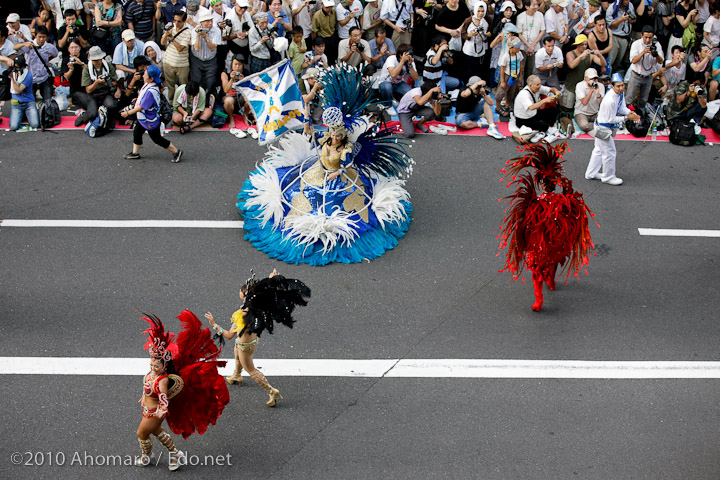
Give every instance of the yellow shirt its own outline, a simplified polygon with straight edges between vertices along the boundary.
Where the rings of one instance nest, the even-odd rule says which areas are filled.
[[[235,325],[235,331],[239,333],[240,332],[245,328],[244,315],[244,313],[241,308],[240,310],[235,311],[231,318],[231,320]]]

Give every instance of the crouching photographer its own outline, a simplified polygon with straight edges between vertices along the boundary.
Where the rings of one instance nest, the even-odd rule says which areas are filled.
[[[667,105],[667,118],[669,122],[676,120],[694,120],[696,124],[700,123],[707,109],[707,93],[704,89],[697,85],[691,84],[687,81],[683,80],[676,86],[674,90],[666,95]]]
[[[107,125],[111,128],[114,124],[113,120],[118,109],[118,99],[120,95],[117,73],[113,64],[107,61],[105,53],[97,46],[92,46],[88,55],[88,64],[83,67],[81,82],[82,90],[73,93],[73,101],[86,111],[75,120],[76,126],[93,121],[97,117],[99,106],[106,106],[108,117]]]
[[[423,125],[427,121],[432,121],[435,117],[435,111],[427,104],[432,100],[438,101],[442,94],[441,88],[432,82],[426,81],[421,87],[412,89],[405,94],[401,99],[397,108],[399,118],[403,134],[406,138],[413,138],[415,135],[415,128],[412,120],[414,116],[418,116],[422,117],[417,124],[417,129],[424,133],[429,133],[429,130]]]
[[[37,128],[40,126],[39,115],[35,102],[35,97],[33,91],[33,78],[23,55],[16,55],[10,75],[12,100],[12,104],[10,116],[10,130],[14,131],[18,130],[24,116],[27,117],[29,123],[32,128]]]
[[[459,128],[467,130],[477,128],[480,116],[484,113],[489,125],[488,131],[488,135],[496,139],[501,140],[505,138],[499,131],[495,124],[491,107],[494,105],[494,100],[486,90],[487,86],[485,81],[476,76],[472,76],[468,82],[468,86],[461,91],[457,99],[456,114],[456,123]]]

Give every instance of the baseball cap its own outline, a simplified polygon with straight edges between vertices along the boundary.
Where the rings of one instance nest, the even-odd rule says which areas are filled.
[[[6,22],[9,23],[14,23],[19,21],[21,19],[20,18],[19,14],[15,13],[12,13],[8,15]]]
[[[597,70],[594,68],[589,68],[585,70],[584,75],[586,77],[591,78],[589,79],[597,78],[598,76]]]
[[[127,41],[132,40],[136,38],[135,35],[134,31],[129,29],[127,29],[122,32],[122,39],[123,41]]]
[[[152,78],[155,83],[159,84],[162,82],[161,75],[162,74],[161,70],[158,66],[154,65],[149,65],[151,66],[148,66],[146,72],[147,70],[148,75]]]
[[[305,74],[302,75],[302,79],[306,80],[312,78],[317,78],[320,72],[318,68],[311,67],[306,70]]]
[[[573,45],[578,45],[588,41],[588,37],[584,34],[580,34],[578,35],[577,35]]]
[[[472,85],[482,80],[479,76],[473,76],[469,78],[467,86]]]
[[[325,7],[334,7],[335,5],[335,4],[334,0],[323,0],[321,4]]]
[[[211,12],[207,9],[203,9],[199,16],[198,22],[208,21],[208,20],[212,21],[213,20],[213,16]]]
[[[249,4],[248,0],[237,0],[235,3],[236,6],[243,8],[249,8]]]
[[[551,6],[559,6],[563,8],[567,8],[568,4],[567,0],[552,0],[551,2]]]

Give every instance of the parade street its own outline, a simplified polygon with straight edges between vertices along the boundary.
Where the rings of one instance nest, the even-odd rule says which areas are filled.
[[[147,143],[141,161],[122,160],[131,147],[131,133],[120,131],[92,140],[82,132],[12,133],[0,131],[0,378],[2,386],[0,473],[1,479],[122,479],[126,478],[259,479],[490,479],[707,480],[720,478],[720,318],[716,306],[720,260],[720,217],[717,213],[720,157],[716,146],[682,148],[665,142],[618,141],[617,174],[626,182],[619,188],[583,179],[593,141],[571,140],[565,171],[596,216],[590,227],[596,249],[585,273],[546,293],[542,312],[532,312],[533,294],[530,276],[513,283],[496,239],[506,205],[497,201],[511,192],[499,180],[504,162],[517,154],[515,141],[481,137],[418,135],[411,148],[417,166],[406,186],[413,199],[413,221],[398,246],[375,260],[350,265],[296,266],[272,260],[245,241],[235,203],[238,190],[265,151],[249,138],[241,141],[221,131],[169,135],[184,152],[181,164],[172,164],[168,153]],[[137,438],[143,377],[149,367],[140,311],[160,316],[170,331],[179,332],[178,313],[187,308],[200,317],[210,311],[224,328],[241,304],[237,292],[252,271],[265,277],[274,268],[287,277],[301,279],[313,290],[309,305],[295,310],[295,328],[280,327],[260,338],[254,361],[284,397],[275,408],[266,408],[267,394],[247,377],[242,386],[230,385],[231,402],[206,434],[174,439],[190,463],[174,473],[167,471],[167,452],[155,441],[157,464],[141,469],[127,464],[140,453]],[[231,341],[221,357],[233,361]]]

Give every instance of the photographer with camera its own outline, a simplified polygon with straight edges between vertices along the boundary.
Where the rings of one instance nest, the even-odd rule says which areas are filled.
[[[120,98],[121,92],[117,89],[118,79],[114,65],[107,61],[105,53],[97,46],[92,46],[88,54],[88,64],[83,67],[81,85],[84,89],[73,96],[74,101],[85,110],[83,114],[77,117],[75,122],[76,126],[93,121],[98,115],[98,109],[101,104],[107,109],[109,126],[113,125],[111,120],[118,109],[118,102],[116,98]]]
[[[8,30],[8,40],[13,44],[31,41],[33,37],[28,25],[21,23],[19,14],[15,13],[10,13],[6,19],[6,26]]]
[[[350,33],[350,29],[354,27],[359,28],[362,32],[362,3],[358,0],[342,0],[336,5],[335,9],[337,24],[337,31],[338,39],[341,41],[349,38]],[[338,58],[341,58],[341,54],[338,52]]]
[[[134,59],[138,56],[142,56],[144,51],[145,46],[144,42],[136,39],[135,34],[132,30],[127,29],[122,32],[122,41],[115,49],[113,55],[113,64],[117,72],[118,78],[122,79],[128,76],[132,76],[135,72],[133,65]]]
[[[213,16],[210,11],[204,10],[199,16],[199,25],[191,30],[190,69],[190,79],[202,85],[209,94],[215,87],[218,68],[216,58],[218,53],[217,50],[218,44],[222,41],[220,29],[214,24]]]
[[[383,66],[379,78],[379,92],[381,98],[389,109],[393,108],[393,97],[400,98],[412,89],[408,83],[408,79],[412,79],[413,83],[416,82],[419,76],[414,64],[413,52],[409,44],[403,44],[398,47],[396,55],[389,57]],[[396,113],[391,110],[389,113],[393,115]]]
[[[49,102],[53,95],[54,81],[54,75],[49,68],[49,62],[58,55],[58,51],[55,46],[48,42],[49,31],[43,26],[37,28],[35,40],[15,44],[13,47],[17,54],[24,55],[28,66],[32,74],[33,84],[32,93],[39,89],[42,95],[43,101]]]
[[[174,125],[178,126],[181,134],[185,134],[205,123],[212,117],[213,111],[212,106],[208,104],[207,93],[197,82],[191,80],[190,82],[177,88],[172,104],[173,106],[173,113],[172,120]]]
[[[320,70],[327,68],[329,64],[327,56],[325,54],[325,38],[317,36],[313,41],[313,49],[305,52],[302,67],[302,74],[305,74],[309,68],[314,68]]]
[[[487,134],[496,139],[501,140],[505,138],[499,131],[494,121],[492,108],[494,101],[487,91],[487,83],[475,75],[468,80],[468,86],[462,89],[457,99],[456,112],[456,124],[459,129],[469,130],[479,127],[478,121],[483,113],[489,125]]]
[[[393,32],[391,38],[394,45],[398,46],[402,44],[410,45],[412,40],[412,34],[414,23],[414,12],[411,0],[385,0],[382,2],[380,18],[384,21],[387,29],[392,29]]]
[[[248,0],[236,0],[234,7],[230,13],[226,18],[226,22],[230,22],[232,27],[230,36],[228,38],[228,43],[230,50],[233,54],[242,54],[245,59],[250,59],[249,38],[249,31],[253,28],[254,24],[252,17],[249,10],[250,5]]]
[[[217,44],[215,59],[217,64],[217,72],[223,72],[226,68],[226,61],[230,48],[228,44],[232,33],[232,20],[228,21],[226,18],[232,14],[234,17],[233,9],[225,5],[223,0],[210,0],[208,3],[210,7],[210,12],[213,18],[213,23],[219,30],[221,34],[220,40]]]
[[[465,76],[487,76],[484,66],[484,60],[488,45],[488,40],[491,36],[489,25],[485,18],[486,15],[487,5],[485,1],[481,0],[475,4],[473,15],[470,22],[467,26],[466,33],[466,38],[463,44],[462,52],[465,56]]]
[[[175,13],[173,18],[174,22],[165,26],[163,35],[161,39],[161,44],[167,46],[163,58],[163,69],[164,75],[168,89],[168,98],[174,98],[174,94],[176,89],[176,85],[184,85],[189,79],[190,70],[189,53],[189,49],[192,35],[189,26],[186,25],[187,13],[183,11],[180,11]]]
[[[541,81],[543,85],[559,89],[560,87],[560,81],[558,76],[558,72],[564,65],[562,50],[556,46],[555,39],[550,36],[546,36],[543,40],[543,48],[535,54],[535,69],[533,72]]]
[[[351,27],[349,38],[339,41],[338,52],[339,61],[344,62],[354,67],[356,67],[364,62],[371,64],[373,59],[369,56],[371,51],[369,43],[366,40],[362,39],[362,31],[357,27]]]
[[[277,33],[269,30],[268,25],[268,14],[264,12],[258,12],[254,18],[256,24],[254,28],[250,30],[250,69],[251,73],[257,73],[269,67],[273,64],[273,54],[277,55],[273,46],[274,39],[277,38]]]
[[[431,81],[427,81],[420,87],[414,88],[405,93],[401,99],[397,108],[399,118],[403,135],[408,138],[414,138],[416,128],[425,134],[430,132],[423,124],[427,121],[432,121],[435,117],[435,112],[428,104],[431,100],[438,101],[442,94],[440,87]],[[423,117],[417,122],[417,126],[413,126],[413,116]]]
[[[593,135],[594,123],[597,117],[602,99],[605,93],[605,86],[598,81],[598,71],[594,68],[588,68],[584,73],[584,80],[578,83],[575,88],[574,120],[583,132]]]
[[[233,57],[231,68],[229,72],[222,72],[221,77],[222,87],[224,95],[222,102],[225,111],[228,115],[228,123],[231,134],[238,138],[245,138],[248,134],[255,140],[258,136],[257,128],[250,128],[255,124],[252,110],[250,104],[238,90],[237,84],[244,79],[249,72],[244,69],[245,59],[242,54],[238,54]],[[249,128],[246,132],[236,127],[234,116],[236,112],[242,115],[244,122]]]
[[[632,25],[636,21],[637,17],[633,6],[630,0],[617,0],[607,9],[605,17],[613,37],[613,41],[608,60],[611,66],[613,72],[616,72],[625,59],[626,54],[631,37]]]
[[[16,55],[10,74],[12,101],[10,116],[10,123],[9,127],[12,132],[18,130],[23,119],[26,116],[31,128],[37,128],[40,126],[39,115],[35,102],[35,97],[33,91],[33,77],[31,72],[26,63],[25,57],[21,55]]]
[[[70,97],[74,99],[77,92],[83,92],[84,90],[82,86],[82,72],[87,62],[87,56],[81,46],[77,39],[71,39],[68,43],[67,47],[68,51],[68,58],[66,59],[65,66],[63,70],[63,77],[69,82]],[[76,100],[75,104],[79,104]]]
[[[668,123],[675,119],[692,120],[699,125],[707,109],[707,92],[702,88],[695,84],[690,84],[688,81],[684,80],[676,86],[673,92],[666,94],[666,111]]]
[[[312,11],[316,6],[319,0],[291,0],[291,6],[292,22],[294,26],[298,26],[302,28],[303,32],[303,37],[309,46],[310,44],[312,32]]]
[[[558,110],[556,106],[550,106],[559,96],[561,92],[557,88],[551,87],[543,86],[539,77],[535,75],[530,75],[527,80],[526,86],[519,92],[515,100],[514,107],[514,112],[517,127],[527,126],[533,130],[539,132],[531,141],[533,144],[543,138],[550,127],[553,126],[557,118]],[[545,139],[550,143],[557,138],[548,138]],[[546,95],[546,97],[541,99],[539,95]]]
[[[631,65],[630,70],[631,74],[628,82],[626,96],[627,100],[638,108],[644,110],[647,103],[652,85],[652,75],[664,62],[664,58],[662,52],[662,48],[654,39],[653,27],[646,25],[642,31],[642,37],[634,42],[630,49],[630,53]],[[638,97],[636,103],[635,100],[636,95]]]
[[[445,82],[445,90],[443,93],[457,89],[461,83],[457,78],[447,75],[446,68],[447,65],[452,65],[454,61],[453,57],[454,53],[449,51],[448,42],[443,35],[436,35],[433,39],[430,49],[425,53],[425,62],[423,68],[423,80],[432,82],[440,86],[444,74]]]
[[[685,48],[680,45],[672,46],[672,57],[667,60],[665,64],[665,70],[664,74],[667,81],[667,93],[672,91],[681,81],[686,79],[686,70],[687,68]]]
[[[576,48],[570,51],[566,55],[566,64],[568,68],[564,85],[564,90],[561,103],[565,109],[572,110],[576,102],[575,91],[577,84],[581,82],[588,68],[593,67],[599,70],[604,74],[606,69],[606,63],[605,59],[594,51],[588,48],[588,37],[584,34],[580,34],[576,36],[573,44]]]
[[[76,40],[83,50],[89,46],[89,34],[86,28],[78,18],[76,11],[72,9],[69,9],[64,12],[65,23],[58,30],[58,38],[57,45],[62,53],[62,68],[65,69],[69,57],[68,46],[72,40]]]

